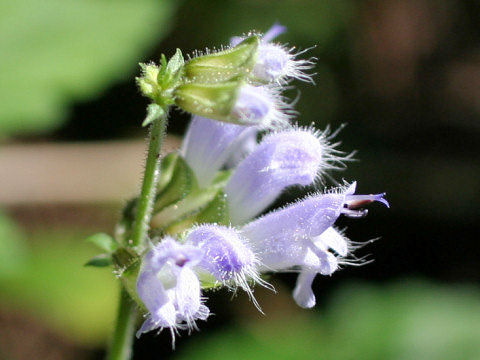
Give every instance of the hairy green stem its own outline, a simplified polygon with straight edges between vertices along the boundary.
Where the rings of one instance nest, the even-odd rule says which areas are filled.
[[[150,139],[142,187],[140,197],[138,201],[135,222],[131,242],[131,246],[138,246],[144,244],[146,239],[152,214],[153,204],[155,198],[158,181],[160,173],[160,154],[166,128],[167,110],[162,117],[155,119],[151,126],[150,135]]]
[[[127,245],[134,247],[145,244],[147,237],[153,209],[153,204],[156,194],[156,190],[160,173],[160,156],[163,140],[165,136],[167,117],[167,111],[166,108],[162,115],[154,120],[151,126],[148,151],[141,193],[138,201],[134,225],[131,240]],[[107,360],[127,360],[131,358],[134,331],[137,312],[137,307],[134,301],[130,297],[126,289],[122,286],[115,330]]]
[[[111,344],[107,358],[107,360],[127,360],[131,358],[133,339],[137,314],[136,305],[124,288],[122,286],[120,294],[120,299],[115,328]]]

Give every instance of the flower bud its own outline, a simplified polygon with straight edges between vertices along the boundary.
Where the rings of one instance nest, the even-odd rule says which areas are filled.
[[[313,183],[321,171],[321,167],[325,162],[326,152],[321,140],[313,131],[306,129],[299,129],[295,130],[284,131],[268,135],[262,141],[239,165],[228,182],[225,190],[229,204],[231,220],[233,224],[241,224],[257,215],[271,205],[286,187],[297,185],[305,186]]]
[[[298,258],[304,258],[306,249],[311,249],[320,258],[326,251],[314,245],[313,241],[319,244],[316,238],[332,226],[341,214],[351,217],[361,217],[367,214],[366,210],[360,210],[356,208],[376,200],[388,206],[388,202],[384,198],[384,194],[368,195],[354,195],[357,183],[353,182],[350,186],[340,188],[335,192],[310,196],[301,201],[292,204],[282,209],[274,211],[247,224],[243,227],[241,232],[250,242],[254,253],[261,254],[259,260],[268,268],[276,270],[292,266],[299,265]],[[333,244],[334,239],[327,240],[328,247],[339,246]],[[324,268],[323,272],[327,272],[327,268]],[[350,208],[355,205],[355,209]]]
[[[176,105],[183,109],[196,115],[212,119],[241,125],[258,126],[265,128],[271,128],[284,127],[288,122],[290,116],[289,105],[284,102],[278,90],[272,87],[256,87],[245,83],[240,79],[236,79],[228,82],[209,84],[191,83],[180,85],[175,92],[175,101]]]
[[[252,36],[247,38],[234,47],[226,50],[201,56],[196,57],[192,59],[185,64],[185,77],[192,82],[207,83],[212,83],[225,81],[230,79],[239,75],[243,75],[251,71],[255,63],[257,55],[257,50],[260,40],[257,36]]]
[[[296,52],[294,47],[290,48],[280,44],[275,43],[271,43],[272,40],[286,31],[286,27],[276,23],[262,36],[258,47],[256,59],[251,72],[250,79],[260,83],[275,83],[285,85],[291,78],[313,83],[312,76],[305,71],[313,68],[315,58],[305,59],[299,59],[298,56],[303,54],[305,51]],[[246,38],[237,36],[229,40],[232,47],[242,42]]]
[[[233,228],[218,225],[206,224],[197,227],[189,233],[186,240],[186,244],[190,244],[197,247],[203,251],[204,257],[199,265],[214,276],[217,280],[223,283],[233,281],[239,283],[238,285],[248,287],[248,277],[257,277],[256,270],[256,257],[246,244],[246,240]]]
[[[137,332],[137,337],[146,332],[159,328],[170,328],[173,340],[176,329],[186,326],[190,329],[195,327],[195,320],[205,320],[209,314],[209,310],[203,303],[199,279],[192,269],[196,265],[203,259],[203,252],[199,249],[189,245],[181,245],[171,238],[166,238],[148,252],[143,260],[142,269],[137,280],[137,291],[149,314],[141,327]]]
[[[249,281],[252,281],[268,288],[272,286],[261,279],[257,270],[258,264],[257,258],[250,248],[247,239],[242,236],[236,229],[213,224],[204,224],[193,229],[188,235],[186,239],[186,244],[195,246],[203,251],[204,256],[198,267],[214,276],[217,281],[231,288],[241,287],[247,293],[254,304],[261,312],[260,307],[253,295],[252,289],[250,288]]]
[[[159,97],[159,91],[158,80],[157,80],[160,70],[158,66],[152,63],[148,64],[140,64],[142,71],[142,76],[136,78],[137,84],[139,86],[140,90],[144,96],[148,97],[154,100]]]

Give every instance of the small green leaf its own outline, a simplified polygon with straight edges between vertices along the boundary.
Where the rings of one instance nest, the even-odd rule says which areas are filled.
[[[97,233],[95,234],[90,236],[85,240],[95,245],[100,248],[100,249],[108,252],[109,253],[113,252],[118,248],[118,244],[113,237],[105,233]]]
[[[105,267],[109,266],[113,264],[112,256],[109,254],[101,254],[99,255],[94,257],[87,262],[84,266],[103,267]]]
[[[164,115],[164,111],[162,107],[155,103],[153,103],[147,106],[147,114],[142,124],[142,128],[147,126],[157,119]]]

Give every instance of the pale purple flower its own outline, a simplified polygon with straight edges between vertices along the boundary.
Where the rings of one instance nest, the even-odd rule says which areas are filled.
[[[262,37],[262,42],[266,43],[271,41],[280,35],[286,32],[287,28],[279,23],[275,23]]]
[[[286,27],[276,23],[262,36],[262,40],[259,46],[258,51],[257,59],[252,72],[253,76],[258,79],[265,82],[270,83],[286,84],[288,79],[292,78],[313,83],[312,76],[305,72],[314,67],[314,58],[306,59],[298,59],[297,57],[306,51],[295,52],[295,47],[289,48],[283,45],[270,42],[286,31]],[[230,46],[235,46],[245,39],[245,37],[233,37],[230,42]]]
[[[244,147],[244,143],[250,143],[252,135],[256,137],[258,129],[254,127],[230,124],[197,116],[193,116],[184,141],[182,147],[181,153],[194,172],[200,186],[204,187],[209,185],[217,173],[234,154],[247,152],[250,145]]]
[[[257,144],[257,137],[260,130],[256,127],[249,127],[249,131],[246,131],[246,134],[242,135],[241,140],[237,142],[225,164],[226,169],[230,169],[236,167],[242,160],[256,148]]]
[[[284,128],[289,125],[289,120],[293,114],[289,104],[286,103],[280,93],[280,89],[272,86],[254,86],[249,84],[245,84],[240,87],[235,104],[234,104],[231,112],[231,116],[244,125],[254,126],[258,126],[264,129],[269,129]]]
[[[332,159],[330,148],[321,136],[309,129],[293,129],[267,135],[257,147],[238,165],[226,186],[225,190],[229,204],[231,220],[233,224],[241,224],[257,215],[268,207],[281,193],[287,187],[294,185],[300,185],[304,186],[312,184],[324,169],[328,168],[328,161]]]
[[[140,274],[137,281],[137,288],[138,294],[148,311],[149,315],[137,333],[137,337],[146,332],[157,329],[169,328],[172,334],[172,339],[177,328],[194,328],[196,319],[205,320],[209,314],[209,310],[203,303],[201,296],[200,281],[192,268],[200,263],[203,257],[203,251],[193,246],[180,244],[171,238],[165,238],[145,256]]]
[[[328,249],[332,249],[342,256],[348,252],[348,248],[345,244],[345,240],[339,239],[339,235],[332,227],[338,217],[342,214],[352,217],[361,217],[367,214],[366,210],[357,210],[358,207],[373,201],[378,201],[388,206],[388,202],[384,198],[384,194],[368,195],[354,195],[356,183],[331,193],[312,195],[303,200],[281,209],[270,213],[245,225],[241,230],[242,235],[248,238],[254,252],[262,263],[263,271],[280,271],[296,267],[302,269],[294,296],[300,306],[310,307],[316,302],[310,287],[315,274],[331,275],[338,267],[338,260]]]
[[[314,252],[309,248],[306,255],[304,264],[301,267],[300,273],[297,279],[296,287],[293,292],[293,296],[298,305],[305,308],[310,308],[315,305],[316,300],[311,287],[314,279],[318,273],[325,275],[330,275],[337,270],[340,264],[347,264],[348,262],[343,260],[349,253],[349,240],[333,227],[330,227],[320,235],[311,240],[316,248]],[[336,256],[330,252],[332,250],[335,252]]]
[[[246,291],[256,306],[260,307],[253,296],[249,281],[255,282],[268,287],[269,285],[260,278],[257,269],[259,264],[256,257],[250,248],[247,240],[234,228],[212,224],[206,224],[195,227],[188,233],[185,243],[200,248],[204,255],[196,270],[201,273],[209,273],[214,277],[216,281],[234,290],[238,286]]]

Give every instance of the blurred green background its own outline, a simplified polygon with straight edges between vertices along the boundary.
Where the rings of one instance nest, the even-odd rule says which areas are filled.
[[[171,57],[177,47],[187,53],[228,43],[228,37],[255,29],[264,32],[277,20],[290,30],[280,40],[302,49],[317,45],[308,53],[318,58],[314,87],[304,83],[286,93],[292,100],[300,93],[298,122],[306,126],[314,122],[319,129],[349,124],[338,136],[345,151],[359,150],[357,158],[337,179],[358,180],[360,193],[386,191],[392,209],[372,208],[369,217],[361,221],[340,221],[353,241],[382,238],[360,250],[359,255],[371,255],[375,262],[359,268],[347,268],[330,277],[316,279],[317,308],[308,311],[297,308],[290,296],[296,275],[286,274],[273,278],[278,294],[258,289],[255,293],[267,316],[260,315],[242,293],[233,298],[223,290],[209,295],[209,305],[216,315],[200,325],[201,331],[177,339],[177,351],[171,352],[169,333],[144,336],[135,343],[135,359],[480,359],[480,277],[477,204],[480,199],[480,120],[480,3],[466,0],[401,0],[367,1],[339,0],[187,0],[181,1],[135,0],[19,0],[0,2],[0,254],[0,359],[102,359],[113,322],[118,284],[110,271],[82,267],[97,250],[83,241],[89,233],[112,230],[124,201],[137,191],[144,155],[144,130],[140,127],[147,101],[140,97],[133,81],[141,61],[157,60],[161,52]],[[175,110],[170,120],[168,149],[175,148],[188,123],[188,115]],[[277,204],[293,199],[299,192],[288,191]]]

